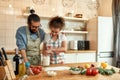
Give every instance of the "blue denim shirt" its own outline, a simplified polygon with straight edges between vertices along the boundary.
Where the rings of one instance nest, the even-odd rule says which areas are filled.
[[[26,51],[27,45],[27,39],[26,26],[21,26],[23,27],[18,28],[16,34],[16,44],[19,50],[25,49]],[[41,42],[44,40],[45,32],[41,29],[39,27],[40,37]],[[38,37],[37,33],[31,33],[30,31],[30,36],[32,39],[36,39]]]

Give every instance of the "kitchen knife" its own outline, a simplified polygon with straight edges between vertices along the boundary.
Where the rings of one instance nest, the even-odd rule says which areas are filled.
[[[0,57],[4,58],[3,57],[1,51],[0,52]]]
[[[4,62],[2,57],[0,55],[0,59],[3,66],[5,66]]]
[[[3,58],[1,51],[0,52],[0,57]],[[1,67],[1,63],[2,63],[1,61],[0,65]]]
[[[7,60],[8,60],[6,53],[4,48],[1,48],[4,56],[6,61]]]

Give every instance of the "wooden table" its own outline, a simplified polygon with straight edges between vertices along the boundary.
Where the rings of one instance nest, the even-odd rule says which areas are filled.
[[[120,73],[116,73],[112,75],[109,76],[98,74],[96,76],[92,76],[80,75],[74,75],[70,74],[69,70],[63,70],[65,71],[61,70],[63,71],[56,71],[57,73],[58,74],[54,77],[49,77],[45,71],[43,71],[39,74],[38,75],[30,76],[26,79],[29,80],[120,80]],[[63,66],[69,66],[69,67],[73,66],[71,67],[76,66],[83,66],[87,63],[75,63],[73,64],[64,64],[60,65],[60,64],[55,65],[51,65],[50,67]],[[98,63],[91,63],[94,64],[97,66],[100,64]],[[117,67],[116,70],[119,70]]]

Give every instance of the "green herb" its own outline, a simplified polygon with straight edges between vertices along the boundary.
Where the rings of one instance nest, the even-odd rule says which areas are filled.
[[[116,72],[112,67],[111,70],[113,73],[117,73]]]
[[[82,69],[84,70],[81,70],[80,74],[83,74],[81,75],[86,74],[86,69]]]
[[[100,67],[98,69],[100,74],[105,75],[111,75],[116,72],[115,71],[113,68],[109,69],[104,69]]]
[[[80,71],[80,69],[75,67],[72,67],[68,70],[79,71]]]

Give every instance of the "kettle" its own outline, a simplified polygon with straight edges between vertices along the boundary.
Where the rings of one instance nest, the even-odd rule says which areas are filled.
[[[77,45],[78,41],[76,40],[71,40],[73,41],[69,41],[69,49],[73,50],[77,50],[78,49]]]

